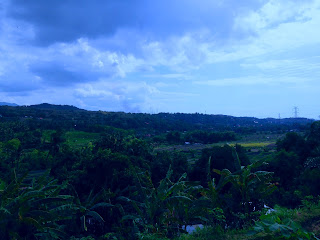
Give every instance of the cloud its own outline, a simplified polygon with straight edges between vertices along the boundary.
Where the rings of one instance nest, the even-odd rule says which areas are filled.
[[[145,82],[130,82],[110,81],[101,79],[101,81],[90,84],[79,85],[77,89],[75,89],[74,94],[75,97],[82,100],[83,103],[85,103],[87,108],[96,110],[100,109],[104,109],[113,111],[117,111],[134,112],[149,111],[149,108],[153,105],[152,101],[153,96],[159,94],[158,89],[150,85]]]
[[[28,91],[50,86],[53,87],[62,87],[97,81],[102,77],[111,79],[115,77],[125,78],[128,73],[134,72],[143,69],[144,61],[135,57],[131,54],[123,54],[119,52],[98,49],[85,39],[80,39],[71,43],[62,43],[54,44],[47,48],[42,48],[32,47],[25,49],[17,45],[6,45],[0,42],[0,50],[2,50],[0,57],[0,86],[2,91]]]
[[[275,28],[284,23],[297,22],[306,21],[311,19],[304,14],[309,11],[313,6],[313,4],[317,4],[316,1],[308,0],[269,0],[264,3],[261,8],[258,9],[237,17],[235,23],[235,28],[241,28],[245,30],[254,32],[259,31],[266,29]]]
[[[21,0],[12,0],[9,5],[8,16],[14,19],[29,23],[32,27],[35,34],[33,39],[34,43],[43,46],[47,46],[57,42],[71,42],[81,38],[88,38],[93,39],[101,37],[111,37],[122,29],[135,29],[153,40],[158,39],[165,39],[169,36],[178,35],[183,35],[188,32],[198,31],[200,29],[210,29],[221,42],[230,37],[233,33],[234,16],[238,11],[245,12],[248,7],[253,7],[261,5],[260,1],[249,0],[245,2],[228,0],[220,1],[203,0],[200,2],[197,0],[155,0],[150,2],[149,0],[111,0],[107,1],[101,0],[94,0],[90,1],[82,0],[50,1],[45,1],[31,0],[27,1]]]
[[[48,85],[60,86],[64,86],[71,85],[77,83],[85,82],[90,81],[86,78],[89,76],[84,76],[79,72],[75,72],[65,69],[63,66],[49,62],[42,66],[33,66],[31,70],[34,74],[40,78],[43,82],[44,83]],[[92,77],[92,73],[91,76],[89,77]]]
[[[288,1],[284,0],[280,1],[270,0],[265,3],[261,9],[251,11],[245,15],[239,15],[236,19],[234,27],[235,31],[243,31],[247,32],[247,38],[232,45],[226,47],[221,50],[214,49],[211,53],[211,62],[228,61],[233,61],[241,59],[246,59],[264,56],[274,54],[283,54],[289,51],[293,51],[298,48],[320,43],[320,36],[316,30],[320,23],[320,1]]]
[[[149,74],[142,76],[148,78],[164,79],[168,79],[183,80],[188,80],[192,77],[190,75],[183,73],[169,73],[165,74]]]
[[[244,68],[250,70],[250,69],[257,70],[264,73],[265,76],[269,76],[271,78],[280,79],[278,78],[288,77],[307,78],[310,80],[316,80],[320,75],[320,64],[319,62],[320,56],[316,57],[310,57],[306,59],[275,59],[258,62],[244,63],[240,65]]]
[[[245,3],[236,3],[232,1],[221,1],[217,2],[207,1],[200,2],[192,0],[183,1],[155,1],[151,3],[140,0],[130,2],[108,1],[80,2],[71,0],[60,2],[39,3],[34,0],[27,2],[19,0],[13,0],[8,16],[33,25],[36,40],[50,45],[49,58],[55,57],[65,65],[86,67],[89,71],[98,72],[111,76],[115,75],[125,77],[127,73],[146,71],[153,72],[159,67],[165,67],[174,73],[197,71],[204,65],[247,59],[278,51],[282,52],[304,44],[304,34],[297,38],[296,27],[300,28],[315,36],[308,38],[311,43],[317,43],[319,38],[314,32],[312,27],[317,24],[317,10],[312,10],[316,3],[296,1],[291,10],[287,7],[287,1],[249,1]],[[111,25],[108,14],[100,14],[102,10],[108,13],[111,8],[120,13],[115,15]],[[59,34],[54,31],[71,32],[70,38],[64,33]],[[166,35],[161,37],[162,28],[166,29]],[[73,22],[78,23],[79,27],[74,27]],[[280,36],[284,31],[287,36]],[[45,16],[50,10],[49,17]],[[126,11],[133,12],[126,15]],[[43,36],[48,35],[48,40]],[[234,7],[231,11],[230,5]]]
[[[8,12],[10,17],[30,23],[34,27],[36,34],[34,39],[37,44],[42,45],[49,45],[56,42],[69,42],[79,38],[88,37],[97,37],[103,35],[110,36],[120,27],[124,27],[134,25],[137,18],[135,9],[138,7],[138,1],[134,0],[121,0],[123,1],[112,0],[108,1],[98,0],[87,1],[83,0],[49,1],[44,1],[32,0],[28,1],[18,0],[12,0]]]
[[[170,111],[194,111],[208,99],[212,99],[212,90],[219,85],[219,93],[222,98],[227,95],[222,89],[250,88],[254,92],[262,88],[280,88],[282,83],[286,89],[291,88],[317,89],[319,76],[320,36],[316,30],[320,24],[320,0],[250,0],[246,1],[224,0],[215,1],[209,0],[132,0],[88,1],[82,0],[48,1],[28,0],[3,0],[0,4],[0,95],[18,103],[42,101],[77,105],[84,108],[131,111],[147,111],[151,108],[170,109]]]
[[[189,93],[181,91],[163,91],[158,89],[163,86],[159,86],[158,83],[152,84],[141,81],[130,82],[126,81],[115,81],[111,82],[105,79],[100,79],[100,81],[93,83],[80,85],[75,89],[74,94],[75,98],[82,102],[82,107],[93,110],[98,110],[102,109],[110,111],[141,112],[152,112],[160,110],[165,111],[171,108],[175,104],[183,102],[185,98],[198,97],[198,94]]]
[[[171,36],[161,41],[142,41],[137,43],[141,50],[138,54],[145,62],[149,69],[155,70],[158,68],[163,68],[167,69],[168,74],[184,74],[186,77],[188,72],[200,70],[198,69],[205,64],[210,64],[210,59],[213,49],[217,48],[217,45],[211,33],[208,29],[203,29],[191,32],[187,32],[182,35]]]
[[[231,78],[227,78],[211,80],[199,81],[194,81],[194,84],[204,85],[211,86],[234,86],[259,85],[264,85],[279,86],[284,84],[297,85],[303,85],[307,82],[312,80],[303,78],[293,77],[271,77],[261,76],[256,76],[239,77]]]
[[[125,77],[127,73],[133,72],[143,64],[142,60],[137,58],[130,53],[126,54],[119,52],[100,49],[87,39],[79,39],[76,41],[71,43],[67,43],[55,44],[50,47],[50,59],[54,59],[62,63],[70,69],[81,72],[85,71],[93,73],[99,73],[105,76],[112,75]],[[43,56],[44,60],[47,57]]]

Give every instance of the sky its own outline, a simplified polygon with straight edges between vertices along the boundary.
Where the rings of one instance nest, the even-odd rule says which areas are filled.
[[[94,110],[154,113],[171,112],[218,114],[244,116],[284,118],[294,116],[293,107],[299,107],[298,117],[320,119],[320,0],[138,0],[4,0],[0,0],[0,101],[28,105],[45,103],[73,105],[83,109]]]

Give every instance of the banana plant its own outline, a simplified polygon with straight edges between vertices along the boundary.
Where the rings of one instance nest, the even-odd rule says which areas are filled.
[[[39,236],[42,239],[58,239],[66,237],[61,221],[70,219],[75,209],[72,203],[73,196],[67,195],[61,195],[60,191],[66,187],[66,183],[60,184],[55,180],[49,177],[49,172],[35,180],[29,185],[24,184],[24,179],[26,178],[27,174],[19,178],[15,175],[14,180],[3,189],[0,192],[0,239],[34,239]]]
[[[132,221],[133,224],[143,229],[142,231],[148,233],[156,233],[160,235],[165,235],[174,227],[178,228],[178,226],[182,224],[177,214],[179,206],[192,201],[191,197],[186,193],[187,183],[185,180],[187,174],[183,174],[178,181],[174,183],[170,179],[173,172],[170,166],[165,178],[161,180],[159,186],[155,188],[151,180],[151,178],[148,172],[138,172],[131,167],[131,171],[134,172],[136,184],[136,190],[132,195],[132,199],[121,197],[117,198],[125,203],[129,203],[135,210],[136,214],[128,214],[123,217],[121,221]]]
[[[101,215],[98,210],[101,209],[105,210],[107,209],[111,211],[117,206],[111,204],[110,198],[115,195],[111,192],[103,189],[99,192],[95,194],[92,189],[85,201],[81,201],[75,189],[71,186],[72,191],[74,196],[74,202],[77,207],[77,211],[80,216],[81,224],[81,229],[86,232],[97,233],[97,231],[102,230],[106,221]]]
[[[215,169],[213,171],[221,176],[217,189],[221,190],[227,183],[231,183],[236,190],[240,193],[241,197],[241,203],[243,210],[244,214],[250,215],[249,204],[253,198],[254,195],[259,195],[265,196],[271,193],[275,188],[275,184],[271,183],[273,173],[266,171],[254,171],[253,169],[257,168],[263,164],[264,162],[258,161],[246,166],[241,166],[239,158],[237,152],[233,147],[233,153],[235,164],[237,170],[232,173],[230,170],[226,169],[221,170]]]

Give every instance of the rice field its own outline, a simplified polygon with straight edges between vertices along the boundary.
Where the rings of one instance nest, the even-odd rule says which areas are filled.
[[[275,142],[249,142],[247,143],[236,143],[238,144],[245,148],[263,148],[268,146],[272,144],[275,144]],[[233,146],[236,144],[231,144],[229,145]]]
[[[92,143],[98,139],[100,135],[99,133],[91,133],[79,131],[68,131],[70,132],[66,132],[65,136],[67,144],[72,147],[79,148],[88,146],[89,143]]]

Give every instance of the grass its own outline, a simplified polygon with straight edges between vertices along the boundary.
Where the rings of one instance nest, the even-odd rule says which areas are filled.
[[[42,134],[42,141],[48,143],[51,141],[51,135],[56,131],[52,130],[44,130]]]
[[[297,210],[297,211],[294,217],[294,220],[301,224],[305,229],[314,233],[319,237],[320,235],[320,197],[315,198],[311,196],[311,199],[307,200],[308,199],[303,200],[303,207]]]
[[[257,141],[245,142],[241,141],[229,142],[230,143],[224,142],[217,143],[211,144],[201,144],[179,145],[163,145],[159,146],[154,149],[155,152],[163,151],[167,151],[172,152],[172,151],[183,152],[187,154],[189,163],[192,164],[201,156],[201,151],[206,148],[210,148],[216,146],[222,146],[226,144],[233,146],[239,144],[250,152],[247,153],[250,160],[260,159],[261,157],[268,159],[272,154],[276,147],[268,147],[269,145],[277,143],[274,141],[263,141],[261,142]],[[252,137],[251,140],[255,140]],[[272,150],[270,153],[269,150]]]
[[[279,139],[283,138],[285,135],[285,134],[267,133],[268,132],[264,133],[262,132],[263,133],[245,134],[240,135],[241,137],[242,138],[238,141],[242,143],[253,142],[269,142],[274,143]]]
[[[264,134],[260,134],[254,133],[256,134],[242,135],[241,134],[241,139],[237,140],[238,141],[226,142],[222,142],[211,144],[194,144],[186,145],[182,144],[178,145],[161,145],[155,148],[155,151],[180,151],[201,150],[205,148],[209,148],[215,146],[222,146],[226,144],[231,144],[229,145],[234,146],[236,144],[238,144],[245,148],[259,149],[264,148],[271,144],[275,144],[277,140],[283,137],[285,135],[281,134],[271,134],[266,133]]]
[[[211,227],[209,226],[202,229],[198,229],[194,232],[191,234],[183,234],[179,237],[173,239],[178,240],[244,240],[255,239],[247,235],[247,230],[232,230],[224,232],[220,227]],[[154,234],[142,234],[139,239],[150,240],[169,240],[169,239],[165,237],[161,237]]]
[[[245,148],[263,148],[269,145],[275,143],[273,142],[250,142],[246,143],[237,143],[240,145]],[[230,144],[234,146],[236,144]]]
[[[88,146],[88,144],[98,140],[98,139],[100,135],[99,133],[91,133],[79,131],[68,131],[70,132],[66,132],[65,136],[66,140],[66,142],[70,147],[79,148],[83,147]]]
[[[64,134],[65,141],[66,139],[66,144],[73,148],[79,148],[89,146],[87,145],[91,142],[92,143],[97,140],[99,139],[100,134],[98,133],[94,133],[79,131],[69,131]],[[45,130],[43,133],[43,142],[50,143],[51,141],[51,135],[56,131],[52,130]]]
[[[176,240],[244,240],[255,239],[250,236],[247,235],[247,231],[245,230],[230,230],[225,232],[222,230],[212,227],[206,227],[202,229],[197,229],[194,233],[190,234],[185,234],[183,235],[179,238]]]
[[[188,154],[191,161],[192,162],[198,158],[201,154],[201,151],[206,148],[210,148],[214,146],[222,146],[227,143],[225,142],[221,143],[209,144],[202,144],[194,145],[196,144],[186,145],[166,145],[168,146],[163,145],[155,148],[155,152],[162,151],[171,151],[184,152]],[[248,142],[244,143],[232,142],[233,143],[228,143],[232,146],[234,146],[238,144],[245,148],[249,150],[248,155],[250,158],[254,158],[258,155],[262,158],[261,153],[264,157],[266,155],[270,155],[269,151],[264,151],[266,147],[269,150],[273,150],[273,147],[269,148],[267,146],[271,144],[274,144],[276,142]]]

